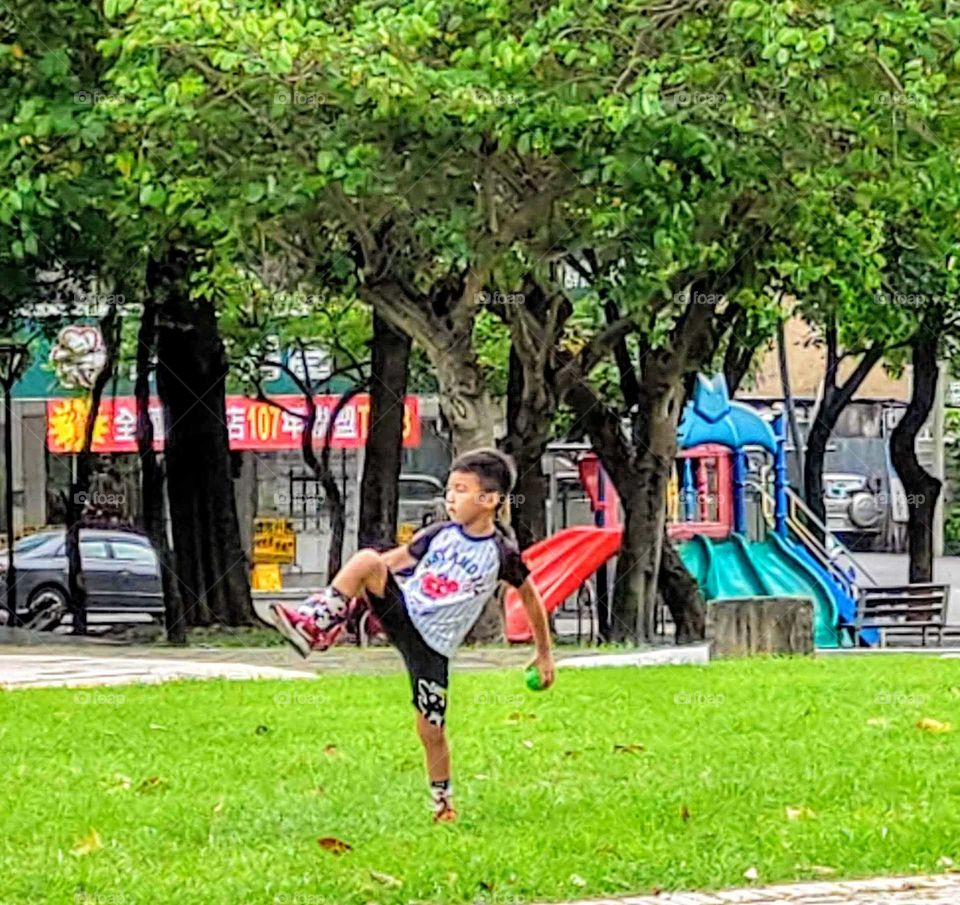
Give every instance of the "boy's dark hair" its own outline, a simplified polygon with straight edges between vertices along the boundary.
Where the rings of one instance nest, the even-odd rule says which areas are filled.
[[[476,475],[484,491],[495,491],[505,495],[509,494],[513,487],[516,479],[516,469],[511,458],[498,450],[491,448],[483,448],[469,451],[456,458],[451,466],[450,471],[460,471]]]

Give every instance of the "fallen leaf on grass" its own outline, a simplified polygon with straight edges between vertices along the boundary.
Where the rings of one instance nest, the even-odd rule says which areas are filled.
[[[309,793],[315,797],[321,797],[325,796],[325,787],[319,786],[311,790]]]
[[[811,809],[805,806],[801,806],[795,807],[787,806],[785,810],[787,819],[793,823],[800,820],[813,818],[817,815]]]
[[[77,841],[71,851],[71,855],[78,857],[82,857],[102,848],[102,840],[95,828],[91,828],[88,834]]]
[[[331,756],[337,753],[338,750],[336,745],[332,744],[329,744],[324,747],[323,752],[326,756]]]
[[[505,722],[513,724],[526,720],[536,720],[537,718],[536,714],[527,714],[518,711],[510,713],[505,719]]]
[[[614,744],[614,752],[625,753],[631,753],[642,752],[646,750],[644,744],[625,744],[627,745]]]
[[[951,723],[947,722],[942,722],[932,718],[922,718],[915,724],[917,729],[934,733],[945,733],[953,731],[953,727]]]
[[[317,841],[320,847],[334,855],[338,856],[346,853],[352,851],[352,846],[345,842],[334,837],[320,837]]]
[[[214,807],[213,812],[214,814],[218,814],[222,811],[224,803],[222,797]]]
[[[564,756],[573,758],[579,756],[581,752],[574,750],[564,751]]]
[[[149,729],[155,731],[167,731],[167,727],[159,724],[152,723],[149,725]]]
[[[490,778],[487,774],[475,774],[475,779],[479,781],[484,781]]]
[[[138,784],[137,789],[138,792],[150,792],[159,790],[166,786],[166,782],[158,776],[153,776],[144,779]]]
[[[954,697],[960,697],[960,687],[951,687],[950,692]]]
[[[937,861],[938,865],[944,868],[952,868],[956,865],[953,859],[947,856],[943,856]]]
[[[382,885],[392,888],[398,888],[402,886],[402,882],[401,880],[386,873],[370,869],[370,874],[371,878]]]
[[[872,727],[885,728],[889,725],[889,720],[885,718],[871,718],[866,721],[867,725]]]
[[[821,876],[830,876],[836,874],[836,869],[828,866],[814,865],[812,867],[806,868],[816,875]]]
[[[527,739],[522,742],[522,743],[526,748],[531,749],[533,748],[534,744],[532,740]]]
[[[757,880],[759,875],[757,869],[754,867],[750,867],[743,874],[744,878],[748,880],[753,881]]]
[[[583,878],[577,874],[573,874],[570,878],[570,882],[574,885],[581,888],[587,886],[587,881]]]
[[[255,734],[261,736],[267,734],[270,730],[268,726],[260,724],[256,727]]]
[[[691,814],[686,804],[681,806],[680,813],[680,817],[684,822],[688,822],[691,818]]]

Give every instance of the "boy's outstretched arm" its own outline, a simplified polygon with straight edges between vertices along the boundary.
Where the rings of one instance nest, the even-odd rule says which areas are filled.
[[[555,666],[552,651],[548,618],[539,592],[528,576],[518,589],[525,612],[533,632],[536,649],[536,655],[532,663],[536,665],[540,675],[542,688],[547,688],[553,683],[555,676]]]

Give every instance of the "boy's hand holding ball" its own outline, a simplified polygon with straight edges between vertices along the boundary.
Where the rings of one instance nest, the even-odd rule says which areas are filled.
[[[538,654],[525,670],[525,679],[527,687],[534,691],[545,690],[553,684],[555,677],[555,666],[552,654],[549,650]]]

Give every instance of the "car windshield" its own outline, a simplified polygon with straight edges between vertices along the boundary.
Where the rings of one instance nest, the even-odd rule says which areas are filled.
[[[26,553],[38,548],[48,541],[49,541],[52,535],[48,534],[35,534],[23,538],[15,543],[13,549],[14,553]]]

